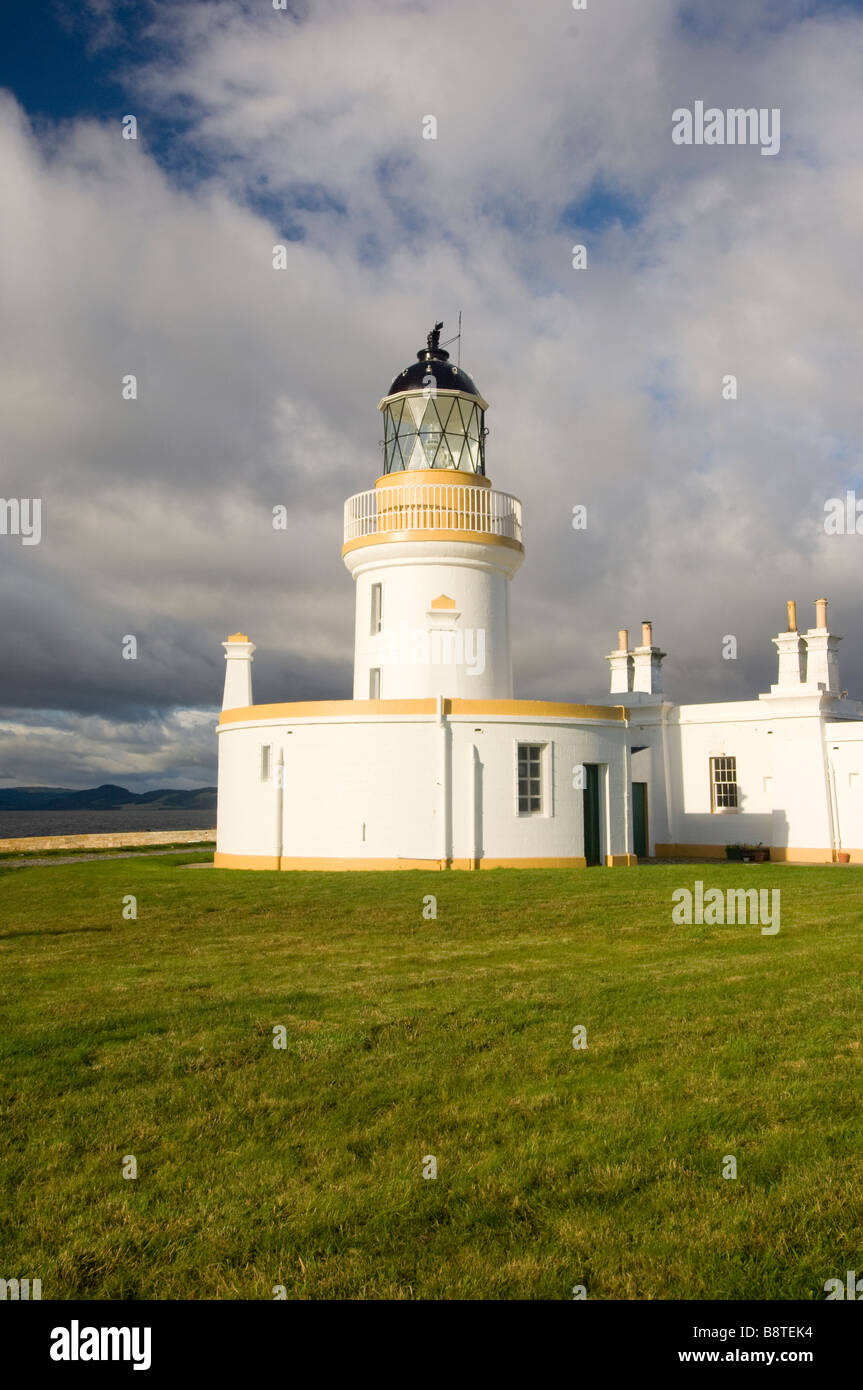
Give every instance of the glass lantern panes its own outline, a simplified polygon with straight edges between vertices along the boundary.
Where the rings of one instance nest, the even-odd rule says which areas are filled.
[[[398,397],[384,407],[384,473],[422,469],[446,469],[484,474],[484,413],[476,402],[441,392],[428,397],[420,393]]]

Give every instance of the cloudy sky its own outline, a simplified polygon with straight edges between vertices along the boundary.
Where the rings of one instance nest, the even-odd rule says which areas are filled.
[[[42,543],[0,535],[4,632],[0,692],[0,785],[120,782],[135,788],[213,784],[225,635],[241,628],[256,641],[255,700],[350,697],[354,592],[340,555],[343,500],[380,474],[378,400],[439,317],[450,337],[463,311],[462,361],[489,402],[487,468],[494,484],[525,504],[526,559],[511,593],[517,696],[577,700],[603,695],[616,629],[650,618],[663,649],[671,699],[748,699],[775,679],[773,637],[793,596],[808,627],[823,593],[842,643],[842,683],[863,698],[863,536],[825,536],[824,501],[862,487],[863,4],[796,0],[589,0],[584,11],[560,0],[289,0],[283,12],[269,0],[92,0],[74,5],[6,6],[0,28],[0,477],[3,496],[43,499]],[[674,144],[671,112],[701,100],[706,106],[780,109],[781,149]],[[288,507],[288,530],[272,530],[274,505]],[[572,507],[587,506],[587,531],[572,530]],[[125,635],[138,637],[138,661],[122,659]],[[125,375],[137,376],[138,400],[122,400]],[[287,269],[273,270],[273,245],[287,246]],[[587,246],[587,269],[573,269],[573,245]],[[738,637],[738,660],[722,659],[727,634]],[[726,376],[737,376],[737,400],[722,399]],[[137,140],[122,138],[126,115],[136,116]],[[437,139],[422,138],[427,115],[437,118]]]

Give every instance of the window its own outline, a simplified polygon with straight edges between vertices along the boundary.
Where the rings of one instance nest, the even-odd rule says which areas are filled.
[[[380,693],[381,683],[381,675],[380,668],[371,668],[369,674],[369,699],[378,701],[381,697]]]
[[[261,781],[268,781],[270,777],[272,745],[263,745],[261,748]]]
[[[543,745],[519,744],[517,748],[517,798],[519,815],[527,815],[542,814],[542,759]]]
[[[381,633],[382,621],[382,586],[379,582],[371,585],[371,611],[370,632],[373,636]]]
[[[711,811],[734,810],[738,809],[738,791],[736,767],[736,757],[728,756],[717,756],[710,758],[712,804]]]
[[[484,414],[478,401],[438,390],[433,395],[417,392],[396,395],[384,409],[384,472],[436,468],[484,474]]]

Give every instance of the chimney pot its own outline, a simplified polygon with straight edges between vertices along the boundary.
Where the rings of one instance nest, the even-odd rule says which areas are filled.
[[[645,620],[642,623],[642,645],[647,647],[652,646],[652,622]]]
[[[796,601],[790,599],[787,603],[787,631],[792,632],[797,631],[797,624]]]
[[[816,628],[826,630],[827,626],[827,598],[820,598],[816,600]]]
[[[629,641],[629,633],[627,629],[618,629],[618,649],[621,651],[628,651]]]

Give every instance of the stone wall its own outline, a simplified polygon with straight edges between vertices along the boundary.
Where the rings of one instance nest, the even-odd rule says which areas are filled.
[[[0,853],[43,851],[65,849],[74,850],[122,848],[136,846],[154,846],[180,844],[198,844],[216,841],[216,829],[207,830],[159,831],[70,835],[0,839]]]

